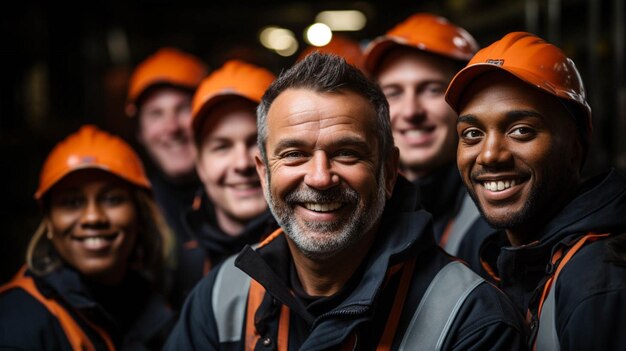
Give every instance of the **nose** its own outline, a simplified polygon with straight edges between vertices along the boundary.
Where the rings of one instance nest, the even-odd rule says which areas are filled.
[[[107,225],[107,217],[102,206],[98,203],[97,199],[92,199],[87,202],[86,206],[83,211],[80,218],[80,224],[85,227],[101,227]]]
[[[425,111],[423,103],[418,95],[406,93],[403,97],[400,102],[400,105],[398,111],[398,117],[409,120],[414,120],[423,118],[425,115]]]
[[[309,167],[305,176],[304,181],[306,185],[314,189],[323,190],[331,188],[339,184],[339,176],[333,173],[331,164],[325,152],[321,150],[315,151],[311,159],[308,163]]]
[[[183,130],[183,120],[175,111],[170,111],[164,116],[163,121],[163,127],[167,132],[172,134],[177,133]]]
[[[233,154],[233,158],[232,163],[236,172],[243,173],[249,173],[252,171],[256,172],[255,169],[254,156],[256,151],[256,147],[250,147],[244,143],[240,143],[235,146],[235,151]]]
[[[483,143],[476,161],[477,163],[486,167],[489,166],[495,166],[509,164],[512,160],[512,155],[507,146],[507,144],[503,135],[495,133],[488,133]]]

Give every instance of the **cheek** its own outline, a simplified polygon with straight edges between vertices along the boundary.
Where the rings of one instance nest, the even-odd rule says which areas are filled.
[[[229,156],[224,155],[206,154],[202,157],[200,166],[203,170],[200,172],[203,182],[207,185],[214,185],[218,183],[226,176],[230,162]]]
[[[283,198],[286,194],[295,189],[304,181],[304,172],[298,169],[300,167],[275,167],[270,169],[270,192],[277,198]]]
[[[80,213],[72,211],[64,211],[56,210],[52,209],[50,214],[49,221],[54,234],[61,234],[65,232],[69,229],[76,223],[77,223],[80,217]]]
[[[113,209],[107,210],[107,215],[111,222],[112,226],[117,227],[124,230],[129,235],[135,235],[138,227],[138,221],[136,209],[133,205],[129,204],[127,205],[118,207]]]

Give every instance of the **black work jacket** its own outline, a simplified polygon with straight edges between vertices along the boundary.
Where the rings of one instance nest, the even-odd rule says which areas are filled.
[[[420,203],[426,211],[430,212],[433,217],[433,228],[435,241],[440,244],[445,231],[451,221],[455,221],[460,212],[463,201],[468,194],[455,163],[450,163],[436,170],[428,175],[415,180],[414,184],[418,186],[420,195]],[[480,216],[475,219],[465,232],[457,252],[450,253],[466,262],[472,270],[484,277],[490,278],[480,263],[480,245],[487,237],[497,232]]]
[[[195,207],[186,210],[183,219],[186,241],[182,243],[178,259],[178,264],[175,274],[173,286],[172,297],[174,304],[178,308],[182,307],[184,300],[195,285],[211,268],[219,264],[226,258],[238,252],[247,244],[254,244],[277,228],[277,224],[269,210],[263,213],[249,222],[239,236],[232,236],[225,233],[218,227],[213,207],[205,192],[201,191],[197,196],[199,201]]]
[[[571,201],[539,231],[538,241],[519,247],[510,247],[504,232],[494,234],[483,243],[481,250],[481,258],[493,270],[500,287],[505,291],[521,312],[529,311],[532,316],[531,324],[532,334],[536,333],[538,305],[545,281],[553,274],[558,263],[551,264],[551,256],[560,248],[566,250],[587,233],[611,233],[610,237],[587,244],[565,265],[556,283],[556,329],[562,350],[626,350],[626,270],[624,260],[620,266],[609,252],[609,247],[621,239],[624,244],[626,228],[626,178],[614,171],[593,178],[582,184],[575,198]],[[622,244],[622,260],[626,259],[626,245]]]
[[[415,211],[417,196],[414,186],[401,178],[396,186],[392,200],[388,201],[376,240],[362,265],[343,289],[334,296],[311,302],[297,296],[295,304],[290,305],[289,350],[336,350],[352,335],[356,335],[356,350],[374,350],[382,334],[399,280],[397,275],[385,281],[390,266],[416,258],[415,270],[395,335],[392,349],[397,349],[410,320],[431,280],[451,259],[434,243],[429,215],[423,211]],[[483,283],[473,290],[461,308],[443,345],[443,350],[523,350],[525,330],[521,319],[503,293],[488,283]],[[269,288],[261,305],[256,312],[257,329],[262,335],[262,340],[270,339],[266,349],[275,349],[278,328],[277,311],[281,304],[273,296],[283,296],[294,288],[291,257],[285,238],[283,234],[258,250],[244,249],[237,258],[236,265],[247,274]],[[240,340],[220,343],[212,303],[215,279],[221,268],[217,267],[194,290],[186,303],[178,323],[166,345],[165,350],[198,349],[229,350],[243,350],[245,335]],[[259,342],[256,349],[266,347]]]
[[[26,274],[33,277],[38,290],[43,296],[53,299],[63,306],[80,326],[97,350],[107,350],[105,342],[94,330],[91,325],[95,325],[105,330],[118,350],[159,350],[163,344],[175,322],[174,315],[161,296],[153,292],[145,279],[136,273],[129,273],[123,283],[114,287],[107,287],[88,283],[73,269],[64,267],[44,276],[33,276],[28,270]],[[15,288],[6,291],[0,295],[0,349],[39,350],[72,350],[71,346],[57,318],[37,300],[21,288]]]

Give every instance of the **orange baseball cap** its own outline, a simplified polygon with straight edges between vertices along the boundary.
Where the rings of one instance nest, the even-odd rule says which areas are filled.
[[[572,102],[578,106],[586,120],[586,131],[590,137],[592,126],[592,115],[590,107],[587,102],[585,91],[581,77],[573,61],[569,58],[557,47],[530,33],[522,32],[512,32],[477,53],[466,66],[452,80],[447,89],[445,98],[449,105],[458,113],[460,100],[466,87],[479,76],[488,71],[501,70],[509,73],[526,83],[549,94]]]
[[[200,60],[194,56],[171,47],[166,47],[159,50],[139,64],[132,74],[129,84],[126,112],[128,116],[134,116],[137,112],[138,107],[136,105],[137,99],[150,87],[161,84],[166,84],[192,90],[196,88],[200,82],[206,75],[208,71],[206,66]]]
[[[362,49],[357,42],[346,37],[334,34],[331,40],[327,45],[320,47],[310,46],[303,50],[299,56],[297,61],[301,61],[309,54],[316,51],[323,53],[335,54],[345,59],[347,63],[351,64],[361,70],[364,70],[364,57]]]
[[[84,169],[98,169],[108,172],[142,188],[150,189],[151,185],[146,175],[142,164],[138,156],[128,144],[120,138],[103,131],[92,125],[85,125],[55,146],[46,159],[40,174],[39,185],[34,197],[39,200],[56,184],[71,172]]]
[[[227,97],[237,96],[242,97],[258,104],[266,90],[275,79],[275,75],[268,70],[239,60],[229,60],[221,68],[215,71],[203,80],[200,84],[194,95],[192,102],[192,130],[195,137],[199,134],[208,110],[218,102]]]
[[[390,30],[385,34],[373,40],[365,50],[365,68],[371,75],[379,65],[385,53],[396,46],[405,46],[440,55],[459,61],[469,61],[479,48],[478,42],[465,30],[451,23],[446,18],[427,13],[416,13]]]

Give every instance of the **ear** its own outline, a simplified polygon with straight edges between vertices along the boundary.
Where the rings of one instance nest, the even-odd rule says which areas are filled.
[[[389,157],[385,161],[384,167],[385,171],[385,190],[387,199],[391,198],[395,185],[397,178],[399,163],[399,150],[395,145]]]
[[[268,184],[266,184],[267,179],[266,174],[267,170],[267,166],[266,165],[262,159],[259,151],[257,151],[254,156],[257,174],[258,174],[262,187],[264,191],[268,191]]]

